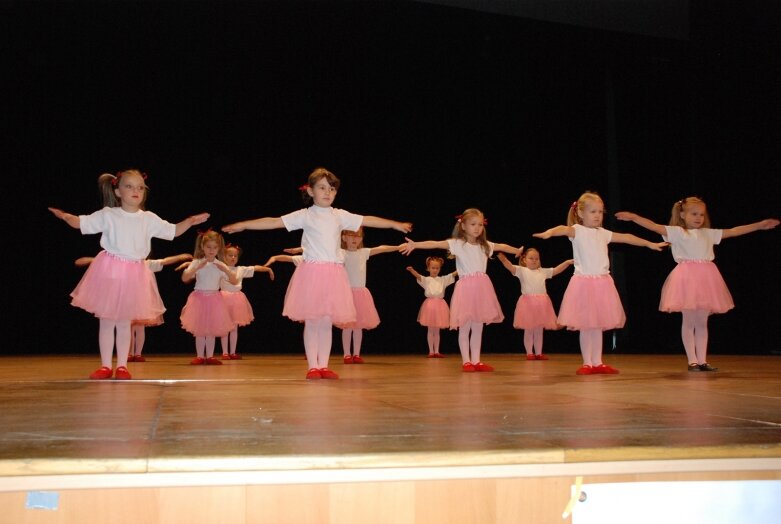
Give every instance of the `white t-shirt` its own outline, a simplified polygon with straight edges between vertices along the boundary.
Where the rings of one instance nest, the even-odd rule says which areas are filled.
[[[285,226],[288,231],[303,229],[301,244],[303,251],[303,257],[306,262],[326,262],[343,263],[343,257],[341,247],[341,230],[358,230],[362,223],[363,216],[332,207],[325,208],[314,206],[296,211],[281,217]]]
[[[245,278],[253,278],[255,270],[253,266],[228,266],[231,270],[235,272],[238,282],[236,285],[232,284],[227,278],[223,278],[220,282],[220,290],[224,291],[235,292],[241,291],[242,287],[242,280]]]
[[[455,282],[455,275],[452,273],[445,276],[429,277],[431,276],[423,276],[418,280],[418,284],[423,288],[425,297],[430,298],[444,298],[446,288]]]
[[[494,243],[487,242],[490,249],[488,255],[484,252],[483,247],[479,244],[470,244],[460,239],[451,238],[447,240],[450,253],[456,257],[456,267],[459,277],[464,277],[476,273],[486,273],[488,257],[493,254],[494,247]]]
[[[163,267],[162,259],[152,260],[148,259],[144,261],[148,268],[153,272],[158,272],[162,270],[164,266]]]
[[[100,210],[96,211],[89,215],[79,215],[81,234],[90,234],[101,233],[100,246],[109,253],[131,260],[143,260],[150,254],[152,237],[171,240],[175,237],[176,226],[162,219],[150,211],[138,211],[134,213],[125,212],[121,207],[105,207]]]
[[[687,229],[677,226],[664,226],[667,234],[662,236],[665,241],[670,242],[672,255],[676,262],[680,262],[686,260],[703,260],[712,261],[715,257],[713,246],[719,244],[722,238],[723,229],[717,229],[704,228],[696,229]]]
[[[221,287],[221,281],[228,279],[224,272],[217,267],[213,262],[209,262],[195,274],[195,290],[204,291],[218,291]],[[205,259],[195,259],[190,262],[187,270],[201,263]]]
[[[347,273],[351,288],[366,287],[366,265],[370,256],[371,248],[360,248],[354,251],[343,250],[343,256],[345,269]]]
[[[609,244],[612,238],[612,232],[601,227],[595,228],[586,227],[579,224],[574,224],[575,236],[569,239],[572,243],[574,263],[575,268],[574,275],[604,275],[609,274],[609,261],[607,245]]]
[[[540,268],[533,270],[523,266],[515,265],[515,275],[520,281],[522,295],[547,294],[545,280],[552,278],[553,274],[553,268]]]

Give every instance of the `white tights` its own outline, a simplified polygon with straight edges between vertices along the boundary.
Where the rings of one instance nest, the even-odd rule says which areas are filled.
[[[581,351],[584,365],[589,366],[597,366],[602,364],[602,353],[603,337],[601,329],[591,329],[589,330],[581,330],[579,335]]]
[[[331,350],[332,340],[332,323],[330,317],[322,317],[317,319],[305,320],[304,335],[303,333],[305,350],[309,368],[313,368],[318,369],[327,368]]]
[[[196,350],[197,356],[201,358],[211,358],[214,356],[214,352],[216,340],[215,336],[196,336],[195,338]]]
[[[362,343],[363,329],[342,329],[342,342],[344,354],[345,357],[350,356],[350,344],[352,338],[352,355],[359,357]]]
[[[527,355],[537,354],[538,355],[542,354],[543,342],[543,327],[537,327],[539,328],[528,329],[524,330],[524,346]]]
[[[131,348],[129,353],[132,355],[141,356],[145,341],[145,326],[141,324],[132,325]]]
[[[221,345],[223,354],[234,354],[236,353],[238,334],[238,329],[234,328],[228,335],[221,337]]]
[[[439,353],[440,341],[440,328],[437,327],[429,326],[427,330],[427,340],[428,344],[429,354]]]
[[[481,352],[482,333],[484,324],[479,322],[469,322],[459,327],[458,341],[463,363],[471,362],[475,364],[480,362]]]
[[[708,322],[709,312],[705,310],[684,310],[682,313],[682,321],[681,334],[684,347],[688,360],[689,364],[703,364],[707,362],[708,329],[707,324]]]
[[[99,326],[99,345],[102,366],[112,368],[113,353],[116,339],[117,367],[123,367],[127,366],[127,361],[130,348],[131,328],[131,321],[117,321],[106,319],[100,319]]]

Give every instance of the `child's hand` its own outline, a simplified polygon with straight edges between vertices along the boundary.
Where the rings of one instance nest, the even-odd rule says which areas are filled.
[[[48,207],[48,211],[49,210],[53,213],[56,218],[60,219],[64,219],[66,213],[58,208]]]
[[[200,224],[206,221],[210,217],[210,213],[199,213],[201,214],[194,215],[190,217],[189,218],[191,225],[195,225]]]
[[[551,234],[550,230],[540,233],[535,233],[531,236],[542,239],[547,239],[551,238]]]
[[[658,251],[663,251],[665,247],[666,248],[671,244],[668,242],[660,242],[658,243],[651,243],[648,247],[653,250]]]
[[[515,257],[520,259],[522,255],[524,250],[524,246],[520,246],[515,256]]]
[[[767,219],[760,222],[760,229],[763,230],[773,229],[779,225],[779,220],[777,219]]]
[[[415,242],[409,238],[405,237],[405,239],[407,243],[406,244],[402,244],[399,249],[400,252],[405,255],[409,255],[415,248],[414,243],[415,245]]]
[[[394,225],[394,229],[396,230],[404,233],[408,233],[412,231],[413,225],[412,223],[408,222],[399,222]]]
[[[234,233],[244,231],[245,227],[240,221],[239,223],[230,224],[222,227],[222,231],[226,233]]]
[[[633,221],[638,217],[635,213],[623,211],[622,212],[618,212],[614,215],[618,220],[627,221]]]
[[[409,272],[413,272],[414,270],[415,269],[411,266],[407,266],[405,269]]]
[[[268,274],[271,281],[272,279],[272,282],[275,278],[275,276],[273,270],[270,268],[266,268]]]

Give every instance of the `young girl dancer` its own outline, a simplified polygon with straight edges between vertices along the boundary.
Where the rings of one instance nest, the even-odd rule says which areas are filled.
[[[497,256],[506,269],[520,280],[521,294],[517,302],[514,315],[513,328],[524,330],[524,344],[527,360],[548,360],[548,356],[542,353],[544,329],[554,330],[559,328],[553,306],[546,290],[545,280],[557,275],[575,262],[571,259],[563,262],[554,268],[541,268],[539,251],[535,248],[529,248],[523,254],[520,261],[520,265],[513,265],[502,252]]]
[[[423,326],[427,327],[428,358],[445,358],[440,352],[440,330],[449,327],[450,310],[445,299],[445,292],[447,287],[455,282],[458,272],[456,271],[444,276],[438,276],[444,263],[443,258],[436,256],[426,257],[426,266],[429,276],[425,278],[410,266],[405,269],[416,278],[417,283],[424,289],[425,299],[419,310],[417,321]]]
[[[182,274],[182,281],[188,283],[195,279],[195,288],[190,294],[180,316],[182,328],[195,336],[196,356],[190,364],[222,365],[222,362],[214,357],[214,353],[216,337],[226,336],[235,326],[224,298],[220,291],[221,280],[227,280],[232,284],[238,284],[236,273],[220,260],[224,251],[224,241],[221,234],[210,229],[197,235],[193,259]]]
[[[710,229],[710,221],[705,203],[697,197],[686,197],[673,205],[669,226],[664,226],[631,212],[620,212],[615,215],[620,220],[631,221],[662,236],[671,246],[672,255],[677,264],[667,278],[662,288],[659,310],[665,312],[682,312],[681,336],[688,361],[688,372],[713,371],[719,369],[707,364],[708,318],[711,313],[723,313],[735,307],[731,295],[717,267],[713,262],[715,257],[713,247],[724,239],[743,235],[757,231],[775,228],[780,222],[775,218],[727,229]]]
[[[127,362],[145,362],[146,358],[142,354],[143,349],[145,342],[145,327],[160,325],[164,322],[162,314],[157,319],[140,321],[134,320],[131,324],[131,337],[129,354]],[[160,272],[164,266],[170,265],[184,261],[192,260],[192,255],[188,253],[172,256],[161,259],[146,259],[144,262],[149,268],[154,273]],[[90,265],[95,257],[81,257],[74,262],[76,266],[81,267]]]
[[[254,314],[250,303],[242,289],[242,279],[253,277],[255,272],[267,272],[271,280],[274,280],[274,273],[269,267],[257,265],[251,266],[236,266],[243,250],[238,245],[228,244],[224,251],[224,260],[229,269],[236,273],[237,283],[233,284],[229,281],[224,279],[220,280],[220,289],[234,324],[233,328],[228,335],[221,337],[222,360],[237,360],[243,358],[236,352],[238,333],[238,327],[247,325],[254,320]]]
[[[575,372],[579,375],[602,374],[617,374],[618,370],[602,362],[602,331],[624,327],[625,315],[621,301],[609,271],[608,243],[615,242],[646,247],[660,252],[668,243],[654,243],[630,234],[612,232],[603,228],[604,203],[599,195],[593,192],[585,192],[569,208],[566,225],[561,225],[533,235],[538,238],[548,239],[554,236],[567,236],[572,244],[575,269],[563,297],[557,322],[571,330],[580,330],[580,347],[584,364]]]
[[[152,236],[170,240],[209,218],[208,212],[194,215],[175,225],[144,209],[147,192],[146,176],[136,169],[129,169],[115,174],[103,174],[97,179],[103,198],[104,208],[89,215],[75,215],[50,207],[50,211],[57,217],[84,234],[101,233],[100,243],[103,250],[95,258],[72,293],[72,304],[93,314],[100,320],[99,339],[102,366],[90,375],[91,380],[112,378],[124,380],[132,378],[126,366],[129,352],[132,320],[156,320],[165,310],[153,274],[143,262],[150,253]],[[116,344],[117,370],[112,370],[113,352]]]
[[[295,321],[304,321],[304,342],[309,368],[306,379],[337,379],[338,375],[327,367],[331,349],[332,335],[332,325],[343,326],[356,321],[356,314],[349,282],[344,266],[344,256],[340,247],[340,234],[343,229],[356,230],[360,227],[390,228],[407,233],[413,225],[377,217],[357,215],[332,207],[340,182],[336,176],[325,168],[317,168],[309,176],[307,184],[301,188],[305,203],[313,202],[312,206],[278,217],[267,217],[235,223],[223,227],[223,232],[234,233],[247,229],[262,230],[285,228],[289,231],[302,229],[301,246],[303,250],[303,262],[297,266],[288,286],[282,314]]]
[[[381,322],[371,293],[366,286],[366,270],[369,257],[379,254],[399,251],[400,246],[383,245],[371,248],[365,248],[363,244],[364,232],[362,226],[356,230],[343,230],[341,237],[341,246],[344,256],[344,265],[350,284],[354,304],[356,311],[356,321],[345,325],[342,329],[342,340],[344,355],[343,364],[363,364],[364,360],[360,355],[362,342],[363,330],[373,329]]]
[[[487,260],[494,252],[499,251],[519,256],[524,249],[487,241],[485,227],[486,222],[483,213],[477,209],[471,207],[458,216],[450,239],[442,241],[429,241],[417,242],[407,239],[407,244],[401,247],[402,252],[409,255],[415,248],[426,249],[447,249],[456,260],[456,266],[459,278],[456,284],[451,301],[450,318],[450,329],[459,329],[459,346],[462,357],[462,372],[493,372],[493,367],[481,361],[481,340],[484,324],[501,322],[504,317],[493,286],[486,272]]]

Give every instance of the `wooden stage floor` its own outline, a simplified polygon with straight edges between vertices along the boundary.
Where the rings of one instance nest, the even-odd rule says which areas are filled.
[[[132,381],[92,381],[85,378],[98,365],[98,355],[0,357],[0,477],[6,490],[19,485],[22,478],[48,475],[203,472],[299,472],[311,479],[314,472],[385,468],[538,466],[555,467],[613,462],[728,460],[751,461],[781,470],[781,358],[769,356],[716,356],[713,361],[721,370],[714,373],[687,373],[684,355],[607,355],[606,361],[621,370],[620,375],[575,376],[579,355],[552,355],[549,361],[526,361],[521,354],[486,355],[496,372],[462,374],[458,356],[430,360],[422,356],[367,356],[364,365],[343,365],[339,356],[330,367],[342,375],[340,380],[305,381],[306,362],[295,355],[251,356],[219,366],[189,366],[190,355],[149,355],[146,363],[130,363]]]

